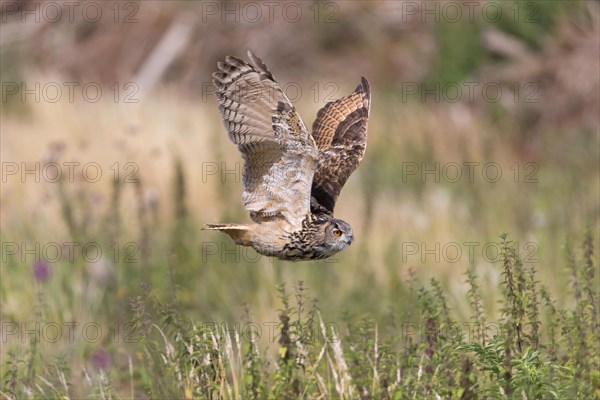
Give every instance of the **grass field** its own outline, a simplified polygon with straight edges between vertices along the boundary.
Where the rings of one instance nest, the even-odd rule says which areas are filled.
[[[74,101],[12,97],[2,102],[1,283],[1,398],[144,399],[247,399],[418,399],[433,398],[588,399],[600,397],[598,245],[600,206],[600,145],[596,89],[600,78],[592,75],[581,86],[561,62],[575,59],[581,67],[597,65],[598,17],[593,13],[587,35],[569,36],[575,16],[551,37],[574,53],[564,54],[550,45],[539,51],[540,74],[510,81],[510,68],[495,71],[491,55],[471,74],[458,80],[451,76],[424,77],[422,82],[456,82],[464,91],[466,82],[495,83],[504,90],[499,102],[480,94],[474,101],[437,100],[410,85],[399,86],[385,69],[385,47],[374,47],[373,91],[368,147],[364,161],[346,185],[336,207],[336,216],[352,224],[356,238],[351,247],[322,262],[289,263],[259,256],[251,249],[238,248],[224,235],[199,229],[206,223],[249,221],[241,202],[241,158],[228,140],[212,97],[193,96],[172,85],[160,85],[134,104],[115,99],[116,91],[106,84],[99,102],[85,101],[76,90]],[[312,77],[296,83],[305,90],[295,103],[308,126],[325,100],[334,75],[316,82]],[[31,86],[70,81],[70,77],[50,69],[24,68],[22,80]],[[349,80],[346,70],[336,83],[337,97],[352,91],[360,78]],[[532,32],[506,28],[527,43]],[[442,35],[471,36],[439,26]],[[557,105],[556,93],[576,106]],[[589,37],[585,46],[572,37]],[[280,79],[277,60],[271,70]],[[581,62],[582,53],[593,61]]]

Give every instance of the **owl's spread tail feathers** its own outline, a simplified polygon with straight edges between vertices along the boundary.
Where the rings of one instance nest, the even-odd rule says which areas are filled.
[[[227,234],[233,239],[236,244],[246,245],[247,235],[250,231],[250,226],[241,224],[206,224],[203,230],[217,230]]]

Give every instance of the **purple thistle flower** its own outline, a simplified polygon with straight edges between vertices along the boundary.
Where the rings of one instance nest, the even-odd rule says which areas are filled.
[[[109,354],[106,349],[98,349],[93,353],[91,357],[91,361],[94,366],[99,369],[104,370],[108,369],[110,365],[110,358]]]
[[[32,273],[35,279],[39,282],[46,282],[50,278],[51,274],[51,267],[49,263],[43,260],[39,260],[41,261],[36,261],[33,265],[32,269]]]

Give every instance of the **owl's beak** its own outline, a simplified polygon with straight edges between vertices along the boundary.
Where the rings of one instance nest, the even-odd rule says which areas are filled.
[[[350,245],[353,241],[353,235],[351,235],[350,237],[349,235],[348,241],[348,245]]]

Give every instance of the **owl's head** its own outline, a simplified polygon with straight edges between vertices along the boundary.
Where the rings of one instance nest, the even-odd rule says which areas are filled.
[[[318,225],[319,229],[315,233],[314,238],[316,242],[314,248],[316,254],[321,258],[328,257],[348,247],[353,242],[353,234],[351,226],[344,221],[335,218],[331,218]]]

